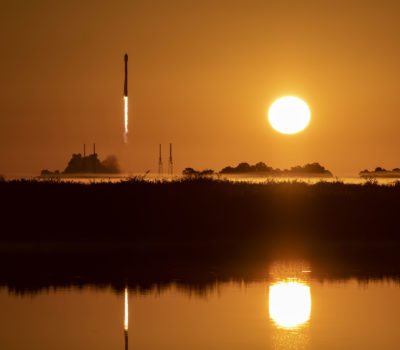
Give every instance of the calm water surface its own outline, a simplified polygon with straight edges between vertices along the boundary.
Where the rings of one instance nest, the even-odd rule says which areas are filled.
[[[17,295],[5,287],[0,290],[0,349],[83,349],[230,349],[395,349],[400,341],[400,288],[398,283],[388,280],[361,282],[355,280],[337,281],[314,276],[306,266],[289,266],[275,263],[265,280],[260,280],[249,283],[239,282],[218,283],[205,289],[190,289],[174,284],[160,290],[156,288],[145,293],[129,288],[119,293],[109,288],[86,287],[82,288],[50,289],[34,294]]]

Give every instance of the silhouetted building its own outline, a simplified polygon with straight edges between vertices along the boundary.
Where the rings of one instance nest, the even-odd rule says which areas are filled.
[[[115,156],[111,156],[107,157],[104,161],[100,161],[96,153],[86,156],[82,156],[79,152],[79,154],[73,154],[64,172],[64,173],[68,174],[75,173],[118,173],[120,172],[117,160]]]

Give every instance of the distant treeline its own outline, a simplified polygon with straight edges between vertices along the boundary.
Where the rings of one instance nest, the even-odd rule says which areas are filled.
[[[80,154],[73,154],[63,174],[91,173],[96,173],[115,174],[120,172],[117,158],[113,155],[107,157],[104,161],[100,161],[96,152],[87,156],[83,156],[79,153]],[[50,175],[60,175],[59,169],[53,172],[46,169],[41,171],[41,176]]]
[[[234,167],[229,166],[222,169],[220,173],[223,174],[235,174],[258,173],[265,173],[273,175],[284,176],[306,176],[314,174],[331,177],[332,173],[316,162],[302,166],[295,166],[288,169],[282,170],[278,168],[275,169],[269,166],[262,162],[259,162],[254,165],[250,165],[247,163],[241,163]]]
[[[195,176],[193,177],[200,176],[208,176],[213,175],[215,174],[214,170],[210,169],[206,169],[201,171],[196,170],[192,168],[185,168],[182,173],[185,176]]]
[[[393,168],[392,170],[388,170],[384,168],[380,167],[376,167],[375,170],[368,171],[370,170],[367,169],[363,170],[358,174],[362,177],[390,177],[396,178],[400,177],[400,168]]]
[[[303,166],[297,166],[282,170],[278,168],[274,169],[275,168],[269,166],[262,162],[259,162],[254,165],[251,165],[245,162],[239,163],[236,167],[228,166],[222,169],[218,174],[253,174],[271,176],[286,176],[290,177],[297,176],[311,176],[332,177],[332,173],[316,162],[316,163],[307,164]],[[193,168],[187,168],[183,170],[183,175],[190,176],[206,176],[215,174],[214,170],[208,169],[201,171],[194,170]]]

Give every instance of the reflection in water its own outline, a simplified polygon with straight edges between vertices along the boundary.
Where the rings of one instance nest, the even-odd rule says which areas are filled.
[[[374,281],[370,280],[368,286],[356,280],[331,283],[320,283],[319,276],[311,280],[309,274],[301,271],[296,275],[291,269],[288,273],[276,273],[267,279],[246,283],[236,281],[219,283],[212,293],[189,295],[188,291],[175,284],[161,290],[157,287],[143,295],[140,290],[131,287],[119,289],[118,294],[111,288],[69,288],[38,292],[34,297],[22,297],[0,287],[0,349],[24,350],[29,349],[52,350],[127,349],[128,333],[125,320],[130,322],[130,349],[164,350],[202,350],[210,348],[222,350],[263,349],[267,350],[354,349],[372,350],[398,348],[399,340],[400,305],[399,300],[400,285],[398,280]],[[309,287],[312,294],[312,310],[309,320],[292,328],[281,327],[270,315],[268,308],[269,302],[268,295],[271,288],[281,282],[297,282]],[[296,280],[288,279],[288,275],[295,276]],[[133,322],[133,316],[142,322]],[[133,324],[136,332],[133,336]],[[131,311],[130,319],[126,316]]]
[[[128,350],[128,320],[129,316],[128,311],[128,289],[126,286],[124,295],[125,295],[124,319],[124,334],[125,346],[125,350]]]
[[[124,330],[127,331],[128,331],[128,290],[126,286],[125,291],[125,304],[124,321]]]
[[[301,282],[293,281],[289,281],[287,282],[279,282],[270,286],[269,293],[269,312],[271,317],[279,327],[288,328],[296,328],[308,321],[311,313],[311,298],[310,287]]]
[[[270,271],[273,281],[269,288],[269,315],[274,326],[273,342],[276,349],[300,349],[307,348],[308,344],[308,324],[311,314],[311,294],[310,287],[307,282],[308,276],[310,269],[304,262],[277,263],[272,265]]]

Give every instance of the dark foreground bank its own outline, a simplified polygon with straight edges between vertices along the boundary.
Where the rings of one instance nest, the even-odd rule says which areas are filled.
[[[387,274],[397,275],[400,271],[400,244],[399,233],[400,185],[382,186],[372,183],[361,185],[322,182],[312,185],[298,182],[254,184],[202,179],[168,182],[150,182],[134,180],[111,183],[85,184],[58,182],[22,181],[0,182],[1,203],[0,208],[1,227],[0,238],[0,275],[9,280],[22,274],[32,276],[37,280],[39,272],[62,276],[85,276],[90,280],[94,275],[99,282],[117,277],[120,282],[129,275],[131,280],[141,278],[154,281],[195,278],[237,277],[262,275],[266,262],[278,258],[304,258],[318,262],[317,266],[349,272],[363,271],[381,276]]]
[[[0,208],[1,227],[0,240],[4,241],[23,242],[106,240],[133,241],[137,243],[155,245],[161,244],[208,244],[248,242],[273,242],[285,240],[303,240],[307,243],[370,242],[398,242],[399,225],[398,216],[400,205],[400,185],[385,186],[369,183],[362,185],[322,182],[311,185],[299,182],[254,184],[202,179],[170,182],[124,181],[117,183],[100,183],[88,184],[42,181],[20,181],[0,182],[1,203]]]

